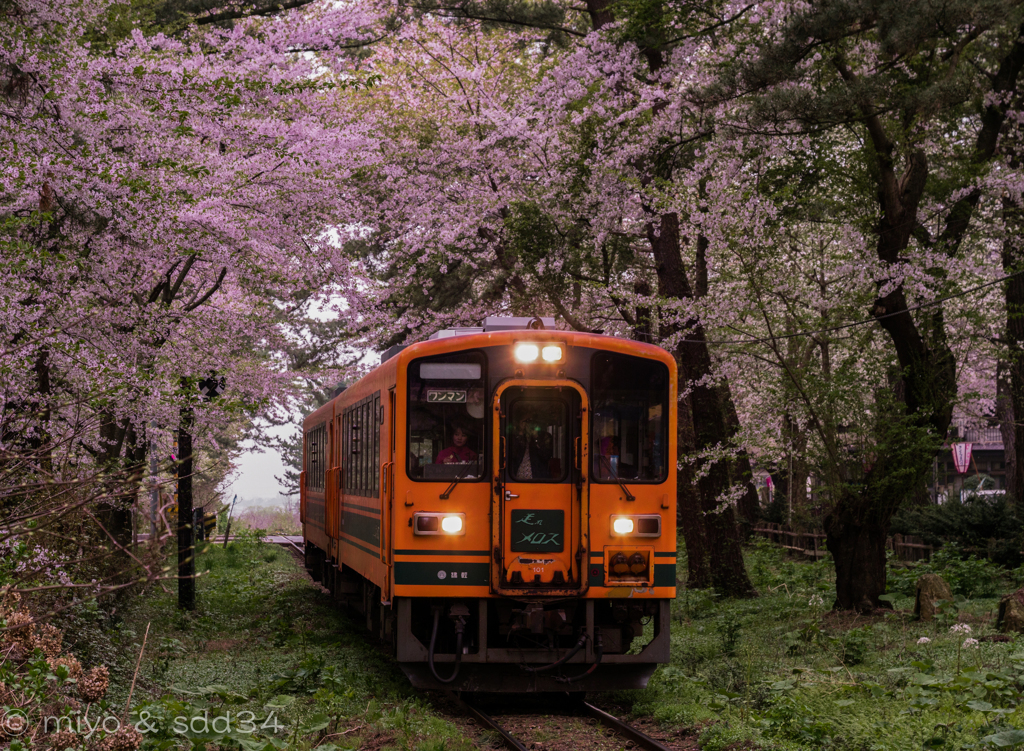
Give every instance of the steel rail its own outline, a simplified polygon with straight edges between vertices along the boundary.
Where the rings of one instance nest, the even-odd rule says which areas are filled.
[[[583,700],[580,704],[583,711],[620,735],[634,742],[640,747],[652,751],[671,751],[668,747],[639,730]]]
[[[459,706],[486,728],[497,732],[501,737],[506,747],[515,751],[528,751],[527,747],[510,734],[495,721],[495,720],[485,713],[462,699],[459,695],[452,691],[445,693]]]
[[[275,540],[273,544],[289,545],[293,548],[300,554],[305,555],[304,549],[293,540],[288,538],[284,538],[281,540]]]

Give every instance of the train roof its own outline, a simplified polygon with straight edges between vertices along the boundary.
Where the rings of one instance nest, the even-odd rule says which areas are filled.
[[[382,365],[401,353],[406,355],[400,359],[406,362],[412,355],[406,351],[413,349],[418,357],[435,349],[450,351],[451,346],[431,347],[431,343],[459,337],[461,346],[472,347],[500,345],[514,338],[521,338],[525,334],[530,338],[562,337],[578,346],[591,346],[597,348],[608,348],[611,341],[623,342],[634,353],[656,357],[668,354],[658,346],[594,332],[583,332],[555,328],[555,318],[506,317],[488,316],[480,327],[456,327],[438,331],[430,335],[427,340],[409,344],[395,345],[382,353],[381,360]],[[478,335],[503,333],[507,335],[496,337]]]
[[[674,370],[674,358],[664,349],[655,345],[609,335],[554,328],[554,318],[498,317],[487,317],[481,327],[459,327],[438,331],[423,341],[391,347],[382,354],[381,363],[350,387],[358,391],[359,382],[372,378],[385,368],[401,368],[418,357],[467,349],[508,345],[522,339],[560,341],[573,346],[606,350],[664,361]],[[335,397],[306,417],[306,422],[314,422],[321,411],[328,412]]]

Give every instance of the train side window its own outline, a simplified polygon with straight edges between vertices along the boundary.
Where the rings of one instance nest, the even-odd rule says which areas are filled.
[[[379,481],[374,478],[379,472],[380,421],[374,418],[375,405],[379,405],[380,391],[343,411],[341,434],[343,485],[347,494],[371,497],[377,495]]]
[[[592,362],[592,478],[599,482],[615,482],[618,478],[625,481],[660,483],[667,479],[668,415],[668,369],[661,363],[647,359],[607,352],[594,354]]]
[[[382,423],[380,419],[380,392],[374,398],[371,420],[375,426],[374,433],[373,467],[372,480],[372,494],[379,497],[380,489],[380,447]]]
[[[459,352],[412,361],[408,369],[407,454],[407,474],[411,479],[425,481],[448,481],[459,478],[468,481],[484,480],[486,463],[486,358],[481,352]]]
[[[360,487],[364,495],[369,495],[371,486],[369,479],[370,471],[370,464],[372,457],[373,439],[374,427],[372,423],[368,418],[372,404],[372,400],[368,403],[364,403],[360,408],[360,420],[363,430],[364,445],[361,460],[361,480]]]
[[[306,459],[305,463],[306,475],[306,488],[313,490],[324,490],[325,450],[326,425],[322,424],[315,427],[306,433],[305,447]]]

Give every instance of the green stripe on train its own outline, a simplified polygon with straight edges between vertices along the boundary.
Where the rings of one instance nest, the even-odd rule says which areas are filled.
[[[676,586],[676,564],[656,564],[654,574],[654,586],[659,587],[672,587]]]
[[[341,531],[350,536],[363,541],[379,549],[380,545],[380,520],[345,510],[343,514]]]
[[[452,585],[488,586],[490,565],[486,563],[473,563],[461,561],[425,562],[409,562],[397,561],[394,565],[395,585]]]

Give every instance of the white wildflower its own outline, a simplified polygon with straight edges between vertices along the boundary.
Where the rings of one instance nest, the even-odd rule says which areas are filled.
[[[821,607],[825,604],[823,598],[819,595],[816,594],[811,596],[808,603],[808,607]]]
[[[955,634],[967,634],[971,633],[972,629],[968,624],[964,623],[957,623],[950,627],[950,631]]]
[[[964,649],[977,647],[980,642],[976,639],[972,638],[968,638],[963,641],[962,647]]]
[[[925,644],[929,644],[931,641],[931,639],[923,636],[917,640],[917,644],[921,645]]]

